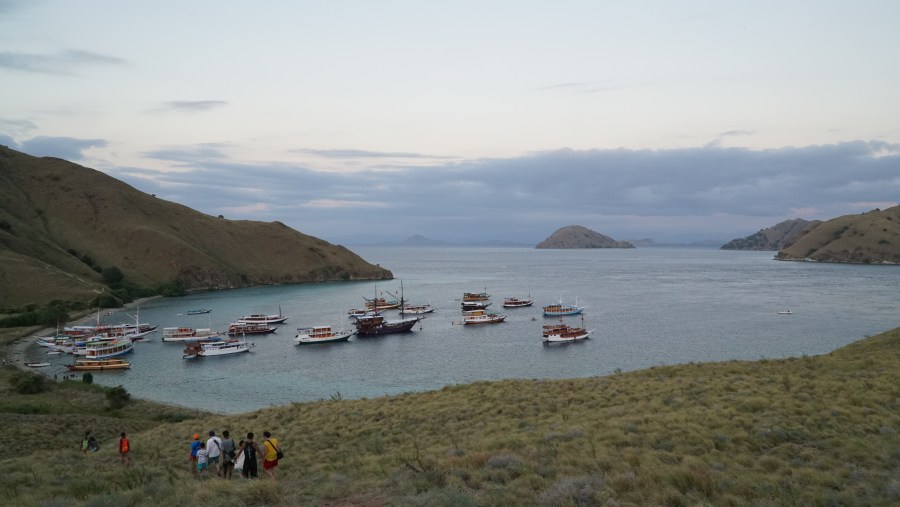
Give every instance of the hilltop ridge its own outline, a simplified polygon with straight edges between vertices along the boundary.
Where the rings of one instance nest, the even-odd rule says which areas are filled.
[[[535,246],[538,249],[564,249],[587,248],[634,248],[633,244],[623,241],[617,241],[610,237],[594,231],[583,226],[577,225],[569,225],[561,228],[557,230],[546,239]]]
[[[279,222],[270,223],[214,217],[145,193],[99,171],[56,158],[32,156],[0,146],[0,306],[16,306],[53,300],[84,301],[105,290],[108,281],[102,274],[104,269],[116,268],[128,283],[148,288],[175,282],[187,289],[208,288],[230,288],[266,284],[393,278],[389,270],[370,264],[348,249],[299,232]]]
[[[806,230],[817,226],[823,222],[817,220],[811,221],[798,218],[796,219],[783,221],[771,227],[763,229],[749,236],[732,240],[720,247],[724,250],[748,250],[765,251],[769,250],[776,251],[786,247],[795,238]]]

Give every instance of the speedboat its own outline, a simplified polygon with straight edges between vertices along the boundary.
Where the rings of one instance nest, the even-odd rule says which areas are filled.
[[[320,343],[328,343],[346,341],[357,331],[353,330],[347,330],[333,331],[331,326],[314,326],[307,328],[299,328],[294,339],[296,345],[300,345]]]

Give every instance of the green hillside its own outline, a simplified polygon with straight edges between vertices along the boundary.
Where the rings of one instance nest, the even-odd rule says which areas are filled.
[[[129,283],[148,288],[178,281],[186,288],[229,288],[260,284],[392,278],[390,271],[371,265],[347,249],[298,232],[279,222],[236,221],[213,217],[141,192],[103,173],[59,159],[34,157],[0,146],[0,308],[55,300],[88,300],[107,284],[100,272],[104,268],[118,268]]]
[[[900,263],[900,205],[884,210],[876,210],[856,215],[845,215],[822,223],[810,229],[806,229],[795,237],[791,243],[776,254],[776,258],[782,260],[808,260],[824,262],[857,263]]]
[[[807,221],[800,218],[781,222],[771,227],[759,231],[749,236],[732,240],[721,247],[722,250],[752,250],[765,251],[769,250],[776,251],[781,249],[790,244],[794,238],[805,231],[814,227],[821,223],[820,221]]]
[[[191,505],[473,506],[478,505],[573,506],[592,505],[659,506],[898,505],[900,496],[900,330],[892,330],[822,356],[666,366],[609,376],[569,380],[512,380],[453,386],[437,391],[359,400],[330,399],[232,415],[205,414],[135,401],[120,410],[107,408],[105,390],[75,382],[52,383],[46,393],[18,394],[10,382],[18,370],[0,367],[0,419],[11,443],[0,450],[0,486],[5,504],[26,506]],[[209,479],[201,482],[188,474],[185,459],[192,434],[209,431],[229,429],[233,436],[267,430],[280,440],[287,455],[278,468],[278,482]],[[118,465],[114,444],[119,431],[129,431],[134,451],[130,468]],[[103,449],[84,458],[79,451],[80,438],[88,428],[100,439]]]

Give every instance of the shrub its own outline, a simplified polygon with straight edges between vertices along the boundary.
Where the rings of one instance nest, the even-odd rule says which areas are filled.
[[[122,271],[118,268],[114,266],[110,266],[103,269],[101,273],[104,279],[110,287],[116,286],[121,284],[124,277]]]
[[[106,394],[106,397],[110,408],[115,409],[120,409],[127,405],[127,403],[131,400],[131,396],[123,386],[119,385],[110,389]]]
[[[10,382],[17,393],[24,394],[35,394],[43,392],[47,389],[45,379],[46,378],[40,375],[27,372],[20,372],[10,378]]]
[[[93,382],[93,376],[91,372],[87,372],[82,375],[82,382],[86,384],[92,384]]]
[[[183,296],[187,294],[186,290],[182,281],[178,280],[172,280],[174,281],[164,284],[160,285],[158,288],[158,292],[162,295],[166,297],[172,297]]]

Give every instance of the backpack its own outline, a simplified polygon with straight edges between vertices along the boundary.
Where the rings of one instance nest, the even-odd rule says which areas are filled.
[[[129,443],[128,439],[123,437],[120,441],[120,452],[125,453],[125,452],[129,452]]]

